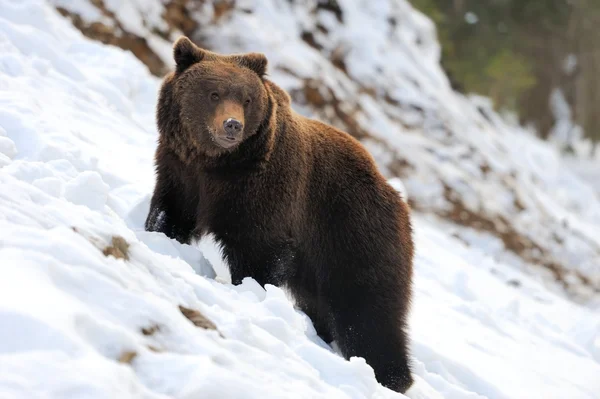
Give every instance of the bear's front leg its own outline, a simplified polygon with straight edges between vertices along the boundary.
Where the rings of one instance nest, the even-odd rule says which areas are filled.
[[[164,155],[162,161],[158,166],[157,179],[145,224],[145,231],[162,232],[170,238],[175,239],[182,243],[189,244],[193,232],[196,226],[197,194],[192,196],[188,193],[197,191],[191,190],[185,186],[185,181],[181,178],[177,172],[178,168],[174,167],[173,160],[168,161]]]
[[[184,208],[182,203],[177,198],[177,192],[164,187],[157,186],[151,202],[150,209],[145,224],[145,231],[162,232],[170,238],[175,239],[181,243],[189,244],[196,224],[195,213]]]
[[[171,223],[167,223],[169,219],[165,210],[165,207],[160,203],[162,202],[157,193],[154,193],[151,202],[149,212],[145,221],[145,230],[151,232],[161,232],[173,239],[172,227]]]
[[[247,250],[234,248],[225,244],[223,253],[231,275],[232,284],[237,285],[241,284],[243,279],[247,277],[253,278],[262,286],[268,283],[272,283],[267,270],[266,261],[260,257],[258,253],[254,253],[250,250]]]
[[[233,283],[235,285],[240,284],[245,277],[250,277],[254,279],[262,286],[266,284],[271,284],[277,286],[282,285],[287,279],[294,267],[295,257],[295,251],[292,243],[288,240],[274,240],[268,244],[264,243],[256,242],[248,238],[244,239],[232,240],[231,237],[222,237],[217,234],[217,239],[223,246],[223,254],[228,265]]]

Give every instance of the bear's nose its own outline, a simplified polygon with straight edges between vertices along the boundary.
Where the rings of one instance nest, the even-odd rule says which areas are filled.
[[[225,132],[226,132],[228,137],[234,137],[238,135],[242,130],[243,126],[239,121],[233,118],[228,118],[223,124]]]

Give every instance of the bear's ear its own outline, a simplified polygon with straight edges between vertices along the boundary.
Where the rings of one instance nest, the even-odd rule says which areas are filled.
[[[253,71],[258,74],[262,78],[266,74],[267,64],[268,66],[268,61],[265,55],[261,53],[248,53],[246,54],[238,55],[234,58],[236,63],[241,66],[249,69]]]
[[[182,72],[192,65],[200,61],[204,58],[205,52],[189,40],[186,36],[181,36],[175,43],[173,47],[173,53],[174,59],[176,63],[176,69],[178,73]]]

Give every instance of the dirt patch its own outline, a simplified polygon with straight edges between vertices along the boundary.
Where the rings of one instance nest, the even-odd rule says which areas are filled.
[[[123,237],[119,236],[112,236],[110,245],[105,246],[105,241],[74,226],[70,226],[72,230],[83,237],[102,252],[106,256],[112,256],[119,259],[129,260],[129,249],[130,245]]]
[[[414,166],[407,161],[405,158],[395,157],[387,166],[390,171],[394,177],[402,178],[406,178],[411,175],[414,171]]]
[[[234,9],[236,5],[236,0],[217,0],[213,2],[214,18],[215,22],[220,20]]]
[[[316,10],[322,10],[327,11],[332,13],[340,23],[344,22],[343,12],[337,0],[318,0],[317,3]]]
[[[301,35],[302,40],[307,43],[307,44],[313,48],[318,50],[320,51],[324,48],[319,44],[318,44],[315,38],[313,33],[309,31],[303,31]]]
[[[160,331],[160,326],[158,325],[153,325],[151,326],[142,328],[141,330],[142,334],[146,336],[150,336],[156,333],[156,332]]]
[[[359,112],[359,107],[355,104],[345,103],[338,98],[335,92],[321,81],[314,79],[305,79],[303,88],[300,97],[296,91],[289,94],[294,98],[303,97],[306,103],[312,107],[316,112],[324,116],[327,111],[331,110],[333,114],[334,118],[327,118],[323,117],[322,120],[335,125],[358,139],[373,138],[371,134],[361,127],[357,120]]]
[[[136,357],[137,357],[137,353],[132,351],[126,351],[121,354],[117,360],[121,363],[127,364],[131,364]]]
[[[151,351],[155,353],[159,353],[163,352],[162,350],[156,347],[151,345],[147,345],[147,348]]]
[[[346,52],[343,47],[338,47],[331,53],[330,58],[330,60],[332,64],[343,72],[347,75],[348,75],[348,71],[347,66],[345,61],[346,53]]]
[[[218,331],[222,338],[223,336],[218,330],[215,324],[201,313],[199,311],[192,309],[179,305],[179,308],[182,314],[192,322],[196,326],[205,329],[213,330]]]
[[[125,30],[113,13],[106,9],[102,0],[97,0],[92,2],[104,15],[113,21],[114,27],[98,22],[89,23],[83,20],[80,16],[61,7],[56,7],[60,14],[70,19],[73,25],[83,33],[88,38],[102,42],[102,43],[116,46],[131,52],[147,66],[152,74],[159,76],[164,75],[168,69],[162,60],[151,48],[145,38],[139,37]]]
[[[195,6],[200,6],[203,1],[181,0],[172,0],[165,3],[164,6],[165,10],[163,14],[163,18],[168,25],[169,33],[173,33],[174,30],[178,30],[187,36],[192,36],[198,27],[198,23],[191,16],[190,10]],[[166,34],[164,39],[168,40],[168,36]]]
[[[109,246],[105,247],[103,251],[102,251],[105,256],[112,256],[119,259],[129,260],[129,243],[127,243],[125,239],[119,236],[113,236],[111,242],[113,243]]]

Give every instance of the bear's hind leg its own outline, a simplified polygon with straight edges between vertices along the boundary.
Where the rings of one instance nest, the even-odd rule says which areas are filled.
[[[406,328],[411,303],[413,242],[407,207],[390,187],[370,184],[363,184],[359,181],[352,189],[340,194],[337,202],[332,207],[323,229],[322,246],[328,257],[317,270],[326,270],[322,294],[327,297],[334,320],[333,324],[334,336],[345,358],[356,356],[363,357],[374,370],[377,379],[382,385],[399,392],[405,392],[412,384],[409,360],[409,343]]]
[[[319,302],[319,298],[313,293],[304,292],[296,288],[293,293],[293,294],[297,301],[297,305],[310,319],[319,337],[329,345],[334,339],[331,327],[331,312],[324,305]]]
[[[332,311],[335,316],[334,325],[334,337],[343,354],[346,359],[355,356],[363,357],[374,370],[377,380],[383,385],[395,391],[404,393],[413,383],[409,365],[408,338],[403,328],[405,323],[403,316],[406,312],[402,309],[403,305],[389,296],[397,287],[382,287],[382,291],[364,290],[360,289],[345,293],[343,301],[336,301]]]

